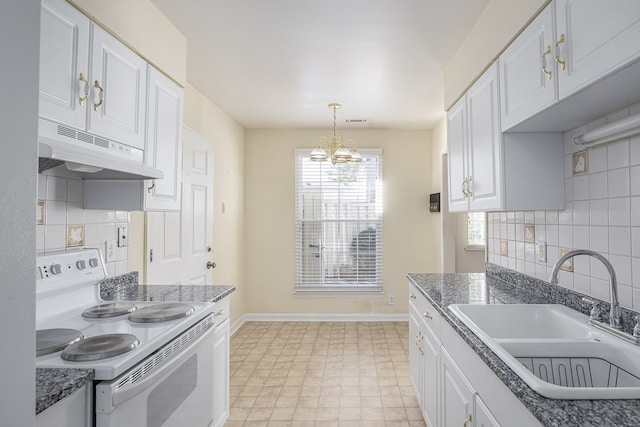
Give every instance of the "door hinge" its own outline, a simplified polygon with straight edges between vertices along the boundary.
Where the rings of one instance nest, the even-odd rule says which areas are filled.
[[[150,249],[149,254],[149,262],[152,263],[153,261],[153,249]]]

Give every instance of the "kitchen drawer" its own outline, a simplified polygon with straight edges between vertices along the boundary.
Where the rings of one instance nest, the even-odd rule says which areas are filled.
[[[215,303],[214,309],[215,319],[217,324],[222,324],[225,320],[229,318],[230,312],[230,301],[229,297],[226,297],[221,300]]]
[[[442,320],[438,311],[428,302],[426,298],[414,285],[409,285],[409,302],[414,306],[430,329],[435,338],[439,339],[440,333],[440,325]]]

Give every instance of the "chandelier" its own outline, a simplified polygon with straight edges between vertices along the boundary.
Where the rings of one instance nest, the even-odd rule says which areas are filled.
[[[314,148],[310,154],[309,159],[312,161],[324,162],[323,161],[331,160],[332,164],[352,162],[362,162],[362,157],[355,148],[350,148],[345,145],[342,136],[336,136],[336,110],[342,107],[340,103],[331,103],[327,106],[333,110],[333,135],[330,139],[324,136],[320,137],[318,140],[316,148]]]

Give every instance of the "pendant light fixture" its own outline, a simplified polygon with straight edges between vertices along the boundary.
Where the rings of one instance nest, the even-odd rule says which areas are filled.
[[[342,136],[336,136],[336,110],[342,107],[340,103],[331,103],[327,106],[333,110],[333,135],[330,139],[324,136],[320,137],[318,140],[316,148],[313,149],[309,156],[310,160],[322,162],[323,161],[331,160],[332,164],[352,162],[361,162],[363,159],[356,149],[347,147],[344,142]]]

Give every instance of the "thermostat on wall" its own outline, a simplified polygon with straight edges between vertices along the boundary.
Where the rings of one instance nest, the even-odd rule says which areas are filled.
[[[429,211],[432,212],[440,212],[440,193],[434,193],[429,195]]]

